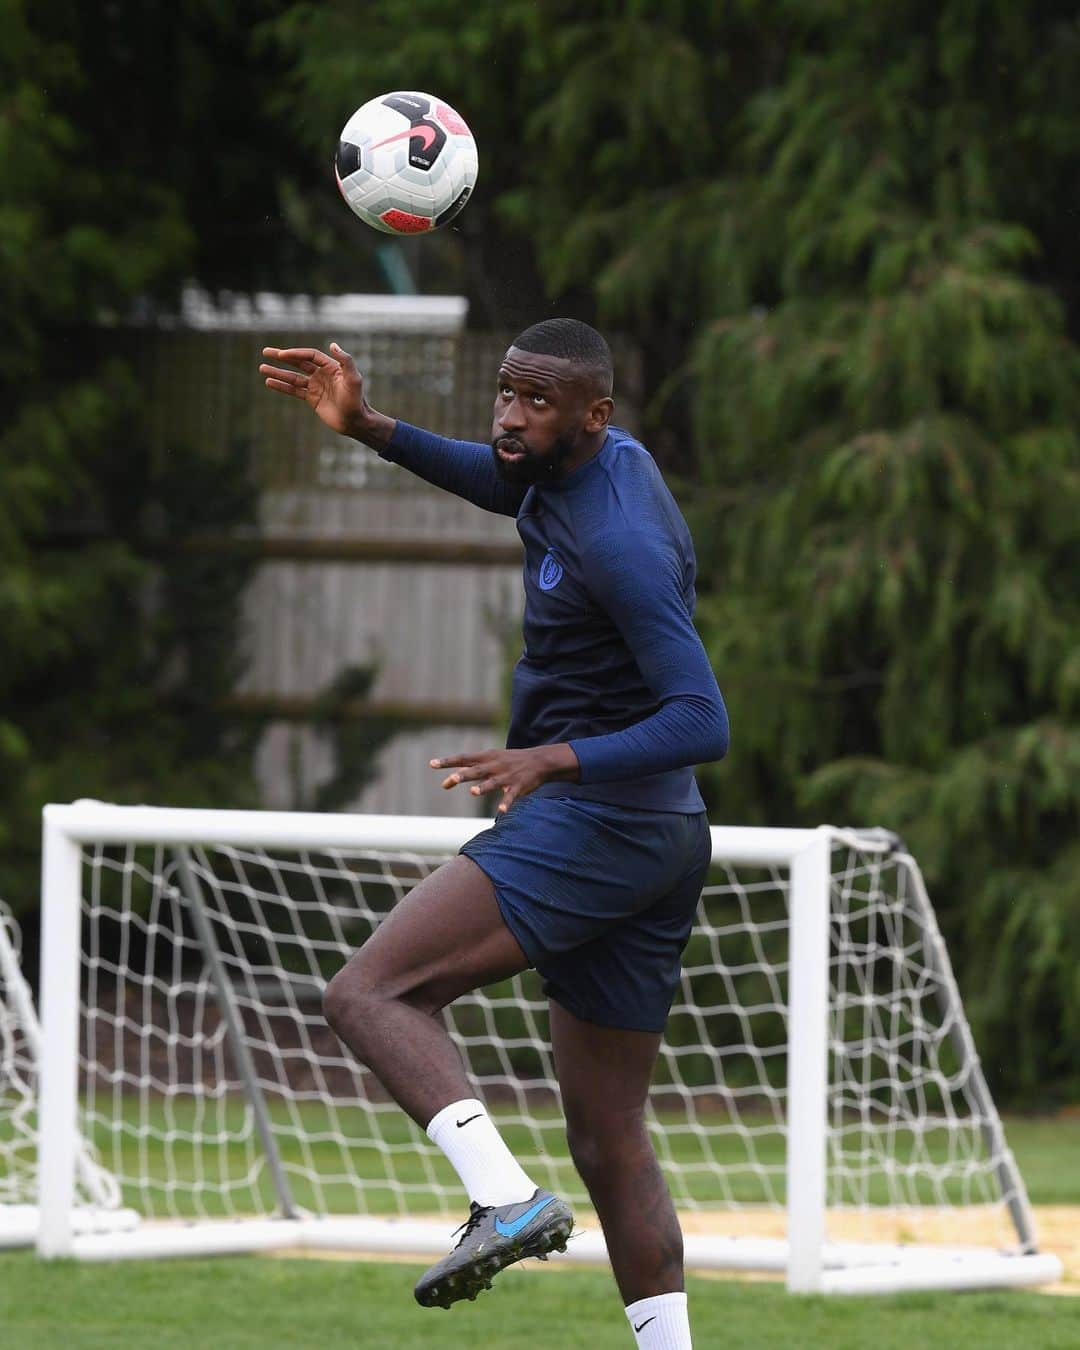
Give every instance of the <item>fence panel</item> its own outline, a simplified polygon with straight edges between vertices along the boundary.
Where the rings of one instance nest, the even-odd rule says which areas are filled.
[[[265,392],[258,371],[263,345],[328,346],[331,336],[352,353],[363,373],[370,402],[394,416],[462,439],[488,439],[497,366],[512,337],[510,333],[262,332],[168,330],[115,333],[115,340],[138,365],[149,393],[152,454],[165,455],[178,442],[217,447],[224,456],[246,448],[260,493],[255,531],[187,542],[190,547],[253,552],[259,560],[244,606],[248,666],[234,693],[236,706],[266,719],[255,767],[267,806],[299,806],[330,773],[330,748],[309,722],[312,702],[350,665],[373,666],[375,678],[365,701],[340,715],[392,720],[401,730],[379,754],[378,780],[353,804],[357,809],[431,814],[468,812],[472,800],[441,792],[426,761],[434,754],[501,743],[508,665],[521,617],[520,548],[513,519],[491,515],[425,484],[357,443],[329,432],[307,409]],[[619,423],[634,428],[638,377],[633,351],[619,348]]]

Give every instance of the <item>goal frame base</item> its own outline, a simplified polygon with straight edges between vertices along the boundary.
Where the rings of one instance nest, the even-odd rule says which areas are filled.
[[[77,1209],[72,1216],[72,1228],[77,1241],[85,1237],[111,1237],[137,1229],[143,1221],[136,1210],[122,1208],[118,1209]],[[37,1241],[41,1224],[40,1209],[37,1205],[21,1204],[0,1204],[0,1250],[34,1245]]]
[[[73,1238],[71,1255],[85,1261],[211,1256],[224,1254],[328,1251],[423,1259],[442,1257],[452,1244],[452,1224],[439,1220],[346,1216],[323,1218],[225,1220],[200,1222],[148,1223],[109,1232],[84,1232]],[[825,1243],[820,1292],[826,1294],[867,1294],[940,1289],[968,1290],[1033,1286],[1059,1280],[1064,1272],[1061,1261],[1053,1254],[1015,1254],[958,1246],[841,1242]],[[753,1236],[689,1234],[685,1235],[685,1264],[688,1270],[786,1275],[791,1264],[787,1239]],[[604,1266],[609,1260],[602,1232],[594,1225],[577,1229],[564,1253],[552,1253],[550,1260],[564,1264]]]

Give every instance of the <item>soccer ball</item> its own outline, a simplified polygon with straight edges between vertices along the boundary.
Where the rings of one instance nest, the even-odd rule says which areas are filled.
[[[340,191],[351,210],[368,225],[390,234],[420,234],[447,224],[463,209],[475,185],[478,168],[476,145],[467,125],[452,107],[429,94],[403,91],[384,94],[365,103],[349,119],[341,133],[334,167]]]

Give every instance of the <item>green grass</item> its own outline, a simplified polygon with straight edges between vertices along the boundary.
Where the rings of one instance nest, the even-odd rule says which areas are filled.
[[[506,1271],[490,1294],[449,1311],[419,1309],[410,1292],[420,1266],[249,1258],[93,1265],[37,1262],[29,1253],[0,1255],[0,1322],[3,1346],[20,1350],[187,1350],[199,1344],[231,1350],[357,1350],[413,1350],[427,1343],[442,1350],[478,1350],[627,1350],[633,1341],[609,1277],[599,1272],[523,1270]],[[857,1350],[928,1350],[1014,1350],[1019,1344],[1046,1350],[1074,1350],[1080,1339],[1080,1310],[1074,1300],[1028,1294],[912,1295],[875,1299],[790,1298],[779,1285],[695,1279],[688,1284],[697,1347]]]
[[[1015,1156],[1032,1204],[1080,1205],[1080,1118],[1038,1118],[1014,1117],[1005,1119],[1006,1138]],[[1080,1332],[1076,1341],[1080,1345]]]
[[[29,1252],[0,1253],[0,1345],[11,1350],[189,1350],[198,1343],[231,1350],[370,1348],[378,1350],[434,1344],[440,1349],[628,1349],[632,1342],[609,1274],[603,1271],[518,1269],[506,1272],[489,1295],[448,1312],[420,1310],[410,1292],[421,1267],[394,1263],[319,1261],[256,1257],[95,1264],[41,1263]],[[1050,1350],[1080,1345],[1080,1302],[1025,1293],[922,1294],[876,1299],[790,1298],[778,1283],[693,1278],[689,1283],[696,1346],[849,1350],[926,1350],[1011,1350],[1020,1344]],[[1005,1128],[1035,1204],[1080,1204],[1080,1120],[1011,1118]],[[387,1116],[387,1140],[401,1149],[396,1164],[419,1183],[424,1177],[410,1149],[411,1133],[402,1116]],[[383,1161],[374,1149],[354,1162],[377,1176]],[[517,1147],[529,1147],[529,1135],[512,1127],[507,1131]],[[167,1145],[155,1144],[150,1161],[164,1164]],[[558,1131],[546,1129],[544,1143],[554,1146]],[[675,1152],[692,1146],[675,1139]]]
[[[397,1213],[402,1204],[390,1181],[408,1188],[404,1212],[437,1211],[440,1203],[429,1187],[432,1174],[449,1195],[458,1189],[449,1166],[402,1113],[393,1108],[382,1113],[378,1125],[381,1147],[355,1145],[346,1152],[335,1137],[340,1129],[360,1140],[372,1138],[372,1127],[357,1108],[332,1114],[317,1102],[301,1103],[307,1156],[280,1105],[274,1108],[274,1120],[284,1129],[278,1138],[297,1204],[315,1211]],[[235,1183],[250,1175],[253,1184],[238,1187],[231,1201],[237,1211],[274,1210],[275,1202],[267,1169],[235,1139],[253,1132],[242,1101],[234,1098],[225,1103],[223,1121],[195,1119],[197,1108],[186,1098],[140,1106],[137,1097],[122,1098],[124,1158],[117,1164],[113,1138],[103,1128],[94,1136],[104,1162],[119,1172],[182,1183],[172,1196],[172,1211],[163,1207],[163,1192],[157,1187],[141,1196],[131,1187],[124,1198],[138,1210],[192,1216],[224,1213],[216,1188],[218,1176],[228,1175]],[[700,1138],[671,1128],[662,1139],[662,1155],[692,1169],[712,1156],[732,1169],[724,1181],[703,1168],[672,1177],[677,1203],[722,1203],[726,1188],[740,1203],[759,1204],[784,1196],[783,1140],[762,1117],[762,1133],[747,1137],[734,1131],[713,1133],[704,1149]],[[1035,1204],[1080,1204],[1080,1119],[1008,1118],[1005,1132]],[[561,1119],[551,1113],[539,1117],[536,1131],[504,1119],[503,1131],[512,1149],[542,1183],[581,1200],[582,1187],[566,1155]],[[944,1161],[948,1141],[938,1135],[927,1142],[930,1153]],[[219,1147],[208,1141],[195,1148],[190,1139],[218,1130],[226,1136]],[[317,1191],[308,1178],[310,1165],[322,1180]],[[872,1197],[877,1204],[888,1200],[881,1183]],[[195,1196],[185,1182],[207,1182]],[[349,1175],[363,1179],[361,1199]],[[935,1198],[928,1190],[922,1202],[933,1203]],[[959,1181],[950,1188],[961,1199]]]

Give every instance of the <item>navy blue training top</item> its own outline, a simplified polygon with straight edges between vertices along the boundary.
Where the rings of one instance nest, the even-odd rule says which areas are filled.
[[[728,747],[728,720],[723,698],[692,620],[696,563],[689,530],[651,455],[630,434],[613,426],[599,452],[567,477],[531,486],[510,484],[499,476],[490,445],[448,439],[399,421],[382,457],[486,509],[515,517],[525,548],[524,651],[513,672],[508,748],[569,742],[580,764],[580,781],[544,783],[536,795],[577,797],[653,810],[693,812],[704,808],[691,766],[723,757]]]

